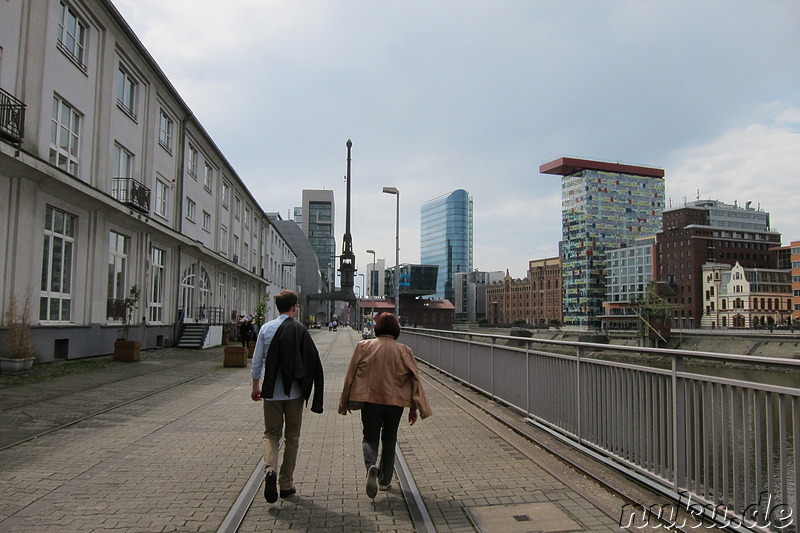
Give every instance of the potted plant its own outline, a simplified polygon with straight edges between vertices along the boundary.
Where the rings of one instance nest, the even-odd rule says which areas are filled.
[[[133,316],[134,311],[137,307],[140,296],[140,288],[136,285],[132,285],[129,291],[129,296],[125,298],[123,303],[124,309],[122,320],[122,327],[120,331],[120,338],[114,343],[114,353],[113,360],[121,362],[134,362],[139,360],[140,356],[141,342],[128,340],[129,329]]]
[[[16,295],[12,294],[9,300],[9,305],[5,314],[5,321],[7,328],[5,339],[5,349],[0,360],[0,370],[4,374],[12,374],[24,372],[31,368],[35,359],[31,342],[29,315],[30,305],[30,299],[26,298],[21,307]]]

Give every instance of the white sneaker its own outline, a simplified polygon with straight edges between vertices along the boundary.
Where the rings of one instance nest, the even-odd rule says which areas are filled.
[[[379,490],[383,491],[387,491],[388,490],[391,488],[391,483],[387,484],[380,484],[379,486]]]
[[[366,487],[366,493],[368,497],[374,499],[377,493],[378,489],[378,480],[379,470],[377,466],[373,465],[368,468]]]

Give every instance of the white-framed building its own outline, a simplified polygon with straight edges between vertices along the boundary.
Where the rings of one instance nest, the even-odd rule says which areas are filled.
[[[242,180],[113,5],[109,0],[44,0],[33,2],[0,2],[0,242],[4,259],[0,264],[0,310],[5,310],[12,295],[31,301],[34,352],[40,362],[112,353],[120,325],[122,302],[134,284],[142,291],[131,334],[145,349],[173,344],[187,322],[208,324],[205,346],[218,341],[223,326],[239,313],[252,312],[269,285],[294,288],[293,267],[296,259]]]
[[[791,274],[790,270],[751,268],[744,268],[737,261],[733,266],[719,263],[707,263],[702,266],[704,305],[701,328],[767,328],[788,323],[792,312],[792,295]]]

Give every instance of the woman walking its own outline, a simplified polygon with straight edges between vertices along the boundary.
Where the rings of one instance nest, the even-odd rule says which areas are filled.
[[[388,313],[382,313],[375,318],[374,325],[375,338],[361,341],[356,346],[349,365],[337,411],[344,416],[350,411],[360,409],[363,432],[362,448],[367,475],[366,491],[369,498],[374,498],[378,490],[389,490],[392,481],[398,427],[405,407],[409,408],[408,420],[410,425],[414,424],[419,416],[423,419],[431,416],[432,412],[421,384],[414,356],[410,348],[396,341],[400,333],[400,327],[396,317]],[[377,467],[379,440],[381,445],[380,463]]]

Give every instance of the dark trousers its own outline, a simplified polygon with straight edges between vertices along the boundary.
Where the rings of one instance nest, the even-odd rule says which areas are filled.
[[[379,468],[380,472],[378,480],[380,485],[389,485],[392,480],[394,469],[395,450],[398,427],[403,414],[403,407],[370,403],[366,402],[361,410],[361,416],[363,432],[362,445],[365,465],[367,469],[377,463],[379,439],[381,444],[381,456]]]

